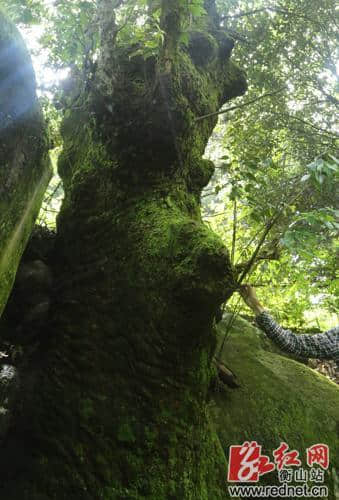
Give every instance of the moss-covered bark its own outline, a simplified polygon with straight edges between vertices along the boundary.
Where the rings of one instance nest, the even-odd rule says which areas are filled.
[[[12,286],[16,270],[23,251],[39,210],[42,198],[50,178],[51,172],[47,152],[48,145],[43,121],[35,92],[35,79],[30,58],[19,33],[0,11],[0,317]]]
[[[13,425],[4,442],[1,465],[3,498],[38,500],[43,499],[214,499],[225,498],[225,457],[208,418],[207,395],[213,372],[211,362],[216,343],[214,319],[220,305],[231,294],[234,283],[228,254],[222,243],[200,219],[200,192],[210,179],[215,166],[201,157],[217,119],[196,120],[197,116],[217,111],[224,102],[245,91],[244,77],[229,59],[232,43],[209,17],[202,28],[192,32],[189,48],[166,43],[158,58],[143,59],[131,54],[136,50],[116,47],[112,53],[106,43],[94,79],[66,115],[63,125],[64,149],[58,168],[65,188],[65,198],[58,222],[55,304],[50,323],[34,354],[22,369],[25,390]],[[25,457],[18,465],[18,455]],[[167,12],[164,26],[170,21]]]

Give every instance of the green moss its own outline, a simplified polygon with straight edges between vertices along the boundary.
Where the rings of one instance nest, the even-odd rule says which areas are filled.
[[[21,485],[28,490],[27,500],[35,498],[29,485],[34,477],[34,495],[44,491],[51,498],[153,499],[216,500],[225,498],[225,458],[217,436],[211,425],[206,399],[213,371],[211,363],[216,343],[214,316],[221,303],[232,293],[233,275],[227,251],[218,237],[201,221],[199,194],[213,172],[214,165],[201,158],[217,118],[196,121],[201,114],[217,111],[241,78],[230,62],[220,56],[217,39],[211,32],[207,37],[206,49],[211,51],[209,62],[204,68],[194,63],[187,51],[180,50],[174,59],[171,74],[156,57],[145,62],[122,47],[115,53],[113,93],[106,93],[99,71],[75,108],[65,118],[62,128],[65,147],[60,159],[59,172],[64,182],[65,198],[57,224],[56,255],[58,294],[50,322],[51,328],[41,349],[43,367],[27,366],[21,377],[29,380],[30,370],[35,374],[32,386],[40,390],[24,390],[21,404],[25,409],[24,422],[17,422],[17,429],[24,428],[20,449],[34,449],[34,456],[23,468]],[[12,459],[7,465],[9,472],[15,467]],[[15,447],[15,440],[8,439],[9,446]]]
[[[0,126],[0,230],[1,234],[0,245],[0,316],[7,301],[21,256],[33,227],[47,186],[51,175],[51,169],[47,152],[48,148],[48,140],[40,110],[35,94],[35,79],[30,59],[21,36],[14,26],[0,12],[0,48],[2,54],[9,54],[2,61],[0,77],[0,100],[2,104]]]
[[[272,458],[272,451],[278,447],[282,441],[288,442],[289,448],[299,450],[305,468],[305,458],[306,448],[318,443],[324,443],[330,445],[330,471],[339,467],[338,413],[339,397],[339,387],[335,384],[303,364],[282,355],[265,350],[262,346],[261,333],[247,322],[239,318],[235,321],[225,345],[221,358],[236,374],[241,387],[235,390],[229,389],[226,396],[222,395],[216,397],[213,407],[214,420],[217,426],[218,434],[227,456],[229,445],[240,444],[247,440],[255,440],[263,446],[263,451]],[[273,472],[262,477],[264,484],[277,484],[277,473]],[[333,479],[330,474],[326,474],[326,483],[330,489],[329,499],[334,500]],[[223,320],[218,326],[220,343],[228,321]]]
[[[136,438],[133,432],[131,425],[128,423],[122,423],[119,427],[118,431],[117,432],[117,439],[122,442],[131,443],[135,442]]]

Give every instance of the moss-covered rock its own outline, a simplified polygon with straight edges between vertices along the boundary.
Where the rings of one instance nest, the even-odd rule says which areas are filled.
[[[335,476],[334,470],[339,470],[339,387],[328,379],[301,363],[278,353],[270,352],[267,348],[270,342],[262,332],[243,319],[239,318],[234,322],[224,346],[221,358],[236,374],[241,387],[235,390],[229,389],[226,394],[217,395],[213,404],[213,415],[221,442],[227,457],[229,446],[240,444],[246,441],[256,441],[263,446],[263,452],[273,458],[272,452],[284,441],[288,444],[291,450],[298,450],[304,466],[307,470],[305,456],[307,448],[318,443],[327,444],[330,448],[330,466],[325,475],[325,483],[329,486],[330,492],[329,499],[335,500],[334,484]],[[278,478],[277,471],[262,476],[262,484],[277,484]],[[218,325],[219,335],[219,342],[222,342],[229,318],[227,315]]]
[[[35,92],[36,87],[35,78],[30,58],[20,34],[13,24],[0,12],[0,316],[2,312],[12,286],[17,267],[39,210],[44,193],[50,178],[51,172],[48,155],[48,142],[44,123]]]

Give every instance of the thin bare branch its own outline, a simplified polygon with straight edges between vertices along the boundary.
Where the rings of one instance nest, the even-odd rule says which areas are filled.
[[[268,7],[264,7],[262,8],[256,9],[244,12],[241,12],[237,14],[224,16],[223,15],[222,20],[229,19],[236,19],[238,18],[250,16],[258,13],[270,11],[274,11],[278,10],[276,8]]]
[[[233,208],[233,219],[232,238],[231,257],[232,266],[234,263],[235,249],[236,243],[237,223],[237,204],[236,199],[234,199]]]
[[[273,12],[287,15],[293,17],[304,19],[312,23],[322,27],[326,27],[322,23],[315,19],[311,17],[301,13],[295,10],[290,10],[281,8],[281,7],[268,6],[261,8],[255,9],[248,11],[244,11],[237,14],[224,16],[220,20],[234,19],[238,19],[243,17],[247,17],[253,15],[263,12]]]
[[[336,132],[331,132],[327,130],[313,124],[293,115],[289,114],[288,117],[300,122],[323,133],[324,134],[328,135],[330,137],[339,137],[339,134],[335,133]]]
[[[279,260],[280,258],[280,254],[277,247],[270,253],[259,253],[256,258],[257,262],[265,260]],[[239,273],[247,267],[249,261],[245,261],[235,265],[235,268],[237,271]]]
[[[221,212],[219,213],[214,214],[210,215],[207,215],[205,216],[206,218],[215,217],[222,215],[224,215],[227,213],[225,212]]]
[[[221,114],[223,114],[236,109],[242,108],[249,105],[254,103],[266,97],[269,97],[277,94],[282,92],[282,91],[286,89],[286,86],[283,87],[273,92],[268,92],[248,101],[244,103],[227,108],[227,109],[212,113],[204,115],[201,116],[196,118],[195,121],[199,121],[203,119],[207,118]]]
[[[296,199],[304,193],[306,188],[305,188],[300,191],[291,199],[287,202],[283,204],[281,208],[275,213],[267,223],[264,231],[251,257],[247,263],[237,282],[239,286],[251,269],[253,265],[257,259],[258,254],[268,234],[278,220],[282,214],[286,207],[290,205],[296,201]]]
[[[47,194],[45,199],[44,202],[45,203],[49,203],[54,196],[55,194],[62,185],[62,181],[60,180],[56,185],[51,193]]]

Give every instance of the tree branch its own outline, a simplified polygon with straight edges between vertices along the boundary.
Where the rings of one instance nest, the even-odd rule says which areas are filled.
[[[240,285],[252,267],[263,244],[269,232],[272,228],[280,216],[282,212],[282,210],[280,210],[267,224],[265,229],[250,259],[246,264],[242,273],[237,281],[237,284]]]
[[[199,121],[203,119],[207,118],[232,111],[236,109],[242,108],[249,105],[254,103],[262,99],[263,98],[275,95],[281,92],[286,89],[286,86],[283,87],[275,91],[266,93],[259,96],[244,103],[239,104],[223,110],[198,117],[194,121]]]
[[[292,199],[285,203],[283,205],[272,217],[267,223],[264,231],[250,259],[246,264],[242,273],[237,281],[237,284],[240,285],[252,267],[263,244],[269,232],[282,214],[285,208],[295,202],[296,199],[304,192],[306,188],[304,188],[295,195]]]
[[[264,253],[257,255],[256,259],[257,261],[262,260],[279,260],[280,256],[280,251],[279,253],[278,248],[276,248],[270,253]],[[235,265],[235,267],[236,271],[240,272],[246,268],[249,262],[250,261],[246,261]]]
[[[236,199],[234,199],[233,210],[233,221],[232,238],[231,257],[231,261],[232,265],[234,264],[235,248],[236,242],[237,222],[237,204]]]
[[[234,19],[238,18],[245,17],[259,13],[269,11],[275,11],[283,13],[288,13],[288,11],[284,11],[280,9],[272,7],[265,7],[263,8],[255,9],[250,11],[242,12],[238,14],[224,16],[223,15],[222,20],[229,19]]]
[[[339,102],[338,99],[330,94],[324,90],[323,86],[320,81],[319,78],[316,78],[316,85],[315,85],[318,91],[319,90],[326,98],[327,102],[328,102],[335,105],[337,107],[339,106]],[[337,78],[337,76],[338,75],[334,74],[335,78]]]
[[[250,16],[258,13],[270,11],[268,12],[274,12],[287,15],[293,17],[304,19],[309,21],[313,24],[315,24],[321,27],[326,28],[323,24],[317,20],[310,17],[304,14],[301,14],[296,11],[284,9],[280,7],[267,6],[262,8],[255,9],[248,11],[244,11],[237,14],[225,16],[221,18],[222,21],[228,19],[238,19],[244,17]]]
[[[286,116],[289,118],[291,118],[317,130],[329,136],[330,137],[339,137],[339,134],[337,134],[334,132],[330,132],[327,130],[317,126],[300,118],[290,114]]]

